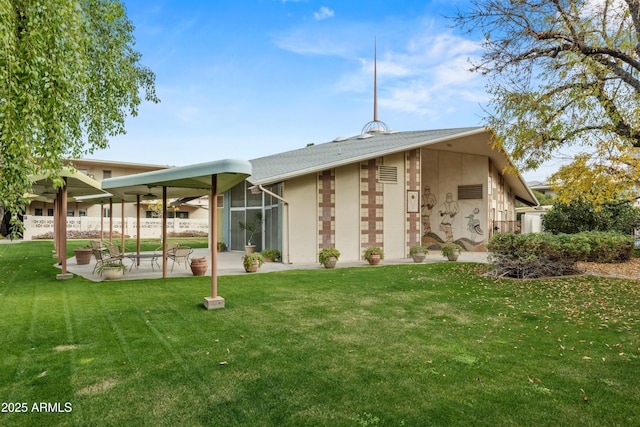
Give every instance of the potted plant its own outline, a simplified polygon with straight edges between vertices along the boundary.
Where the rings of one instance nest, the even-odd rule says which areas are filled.
[[[264,249],[261,253],[264,258],[265,262],[273,262],[279,259],[280,259],[281,255],[280,251],[276,249]]]
[[[82,247],[76,248],[75,247],[74,252],[76,259],[76,263],[79,265],[86,265],[90,263],[92,254],[92,250],[91,246],[84,246],[86,247]]]
[[[410,255],[413,259],[414,262],[418,263],[422,263],[428,253],[428,251],[427,247],[419,245],[410,248]]]
[[[263,256],[259,253],[249,253],[242,256],[243,265],[247,273],[256,272],[260,266],[262,266],[264,262]]]
[[[324,265],[325,268],[334,268],[340,256],[340,251],[333,247],[328,247],[320,250],[318,257],[320,263]]]
[[[442,256],[446,258],[450,261],[456,261],[462,249],[458,244],[452,243],[446,243],[442,245],[441,250]]]
[[[255,252],[255,245],[252,244],[252,239],[255,234],[261,230],[262,222],[262,213],[258,211],[254,216],[253,220],[245,222],[239,221],[239,228],[247,233],[247,245],[245,246],[245,250],[247,254]]]
[[[226,251],[227,246],[226,245],[224,242],[217,242],[217,252],[222,252]]]
[[[194,276],[202,276],[206,273],[208,266],[207,258],[206,257],[203,257],[199,258],[192,258],[190,262],[190,267]]]
[[[107,261],[99,265],[96,270],[100,274],[102,274],[105,280],[112,280],[116,279],[121,278],[123,274],[126,270],[126,266],[122,262],[118,261]]]
[[[365,260],[369,262],[370,265],[376,265],[380,263],[380,261],[384,259],[384,253],[381,247],[370,247],[365,250],[364,256]]]

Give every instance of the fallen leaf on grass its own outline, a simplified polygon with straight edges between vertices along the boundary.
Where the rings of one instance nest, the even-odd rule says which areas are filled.
[[[228,365],[228,362],[226,361],[221,361],[223,362],[219,362],[219,365]]]

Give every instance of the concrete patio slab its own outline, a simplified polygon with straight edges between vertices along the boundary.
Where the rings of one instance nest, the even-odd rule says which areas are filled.
[[[139,266],[131,265],[134,261],[125,258],[124,262],[128,268],[121,280],[133,280],[155,278],[162,278],[161,260],[159,269],[157,264],[152,266],[150,259],[142,259]],[[218,256],[218,276],[247,274],[242,265],[243,252],[220,252]],[[314,270],[325,269],[320,263],[286,264],[279,262],[265,263],[255,274],[292,270]],[[99,282],[105,280],[98,274],[93,272],[95,265],[94,258],[89,265],[78,265],[74,257],[68,259],[67,267],[68,271],[92,281]],[[167,278],[194,277],[189,267],[182,264],[177,264],[172,267],[172,261],[168,261]],[[475,262],[486,263],[488,254],[484,252],[463,252],[457,262]],[[211,276],[211,262],[208,249],[202,248],[193,250],[191,257],[196,258],[207,257],[209,267],[205,275]],[[364,261],[353,261],[347,262],[339,261],[335,268],[360,267],[367,267],[374,268]],[[441,256],[440,251],[432,251],[422,263],[450,262]],[[414,264],[411,258],[405,259],[384,259],[380,265]]]

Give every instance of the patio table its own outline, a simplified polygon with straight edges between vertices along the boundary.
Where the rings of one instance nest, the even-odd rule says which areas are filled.
[[[134,265],[138,268],[138,260],[149,259],[151,262],[152,271],[155,271],[153,266],[154,262],[160,268],[158,261],[161,255],[153,253],[146,253],[148,254],[142,253],[140,254],[134,253],[128,254],[125,256],[132,261],[129,271],[131,271]]]

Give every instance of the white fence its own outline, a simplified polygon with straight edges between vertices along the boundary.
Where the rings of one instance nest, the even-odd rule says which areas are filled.
[[[24,223],[25,228],[23,238],[25,240],[32,240],[48,233],[53,233],[54,229],[54,218],[49,216],[24,216]],[[167,220],[167,233],[183,233],[187,231],[209,232],[208,220],[189,219],[171,218]],[[96,232],[101,232],[101,222],[99,217],[67,217],[67,233]],[[140,220],[140,238],[161,238],[161,233],[162,219],[149,219],[145,218]],[[124,217],[124,234],[131,237],[136,237],[138,233],[136,221],[136,217]],[[113,232],[120,234],[122,231],[122,218],[113,218]],[[110,229],[110,218],[104,218],[102,233],[107,237]]]

